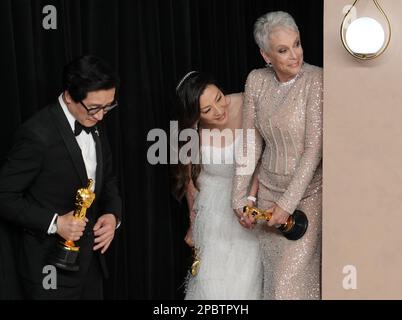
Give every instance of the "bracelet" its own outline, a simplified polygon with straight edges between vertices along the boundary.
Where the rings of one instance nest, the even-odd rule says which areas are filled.
[[[250,195],[250,196],[247,197],[247,200],[249,200],[255,203],[257,201],[256,197]]]

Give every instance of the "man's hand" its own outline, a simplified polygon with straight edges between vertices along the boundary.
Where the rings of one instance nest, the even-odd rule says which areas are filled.
[[[109,247],[114,237],[116,225],[117,221],[116,222],[116,217],[112,214],[105,214],[100,216],[95,225],[93,229],[95,237],[95,245],[93,250],[97,250],[102,248],[101,253],[103,254]]]
[[[57,232],[63,239],[67,240],[78,241],[82,236],[85,229],[86,224],[89,220],[87,218],[83,219],[78,219],[73,216],[74,211],[71,211],[64,215],[59,215],[57,219]]]

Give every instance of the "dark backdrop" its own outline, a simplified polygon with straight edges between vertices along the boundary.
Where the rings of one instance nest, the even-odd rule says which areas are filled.
[[[11,146],[14,132],[23,121],[57,97],[60,92],[62,66],[74,57],[86,53],[94,54],[102,57],[118,70],[122,83],[119,95],[119,108],[108,114],[106,121],[124,203],[123,223],[107,256],[111,270],[111,277],[106,283],[105,296],[110,299],[181,299],[183,295],[183,281],[191,259],[191,253],[183,241],[188,222],[186,203],[179,204],[170,195],[167,165],[149,165],[146,158],[148,148],[152,143],[146,140],[148,131],[153,128],[168,128],[171,106],[170,102],[177,82],[187,71],[195,69],[213,72],[229,93],[242,91],[247,74],[253,69],[265,65],[252,37],[253,24],[257,17],[271,10],[284,10],[293,15],[300,29],[307,62],[322,66],[323,1],[245,0],[136,0],[129,1],[95,0],[45,0],[0,0],[1,53],[2,101],[0,124],[0,164]],[[17,298],[11,241],[15,234],[11,226],[0,220],[0,298]],[[42,20],[47,16],[42,12],[43,6],[51,4],[57,9],[57,30],[44,30]]]

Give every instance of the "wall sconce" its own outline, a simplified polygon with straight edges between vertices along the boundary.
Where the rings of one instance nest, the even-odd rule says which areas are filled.
[[[353,4],[344,16],[341,26],[341,31],[340,29],[342,43],[346,50],[354,57],[363,60],[373,59],[381,55],[388,47],[391,37],[391,28],[389,20],[387,16],[379,4],[377,0],[372,0],[383,17],[384,17],[388,27],[387,38],[381,24],[373,18],[369,17],[360,17],[347,24],[352,19],[347,19],[348,17],[356,6],[359,0],[355,0]]]

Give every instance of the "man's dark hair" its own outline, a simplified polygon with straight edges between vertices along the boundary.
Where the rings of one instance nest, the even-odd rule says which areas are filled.
[[[77,102],[84,100],[86,97],[88,92],[100,90],[106,90],[118,87],[119,83],[118,77],[114,71],[105,61],[98,57],[91,55],[84,55],[73,60],[64,67],[63,72],[63,91],[68,91],[73,100]]]

